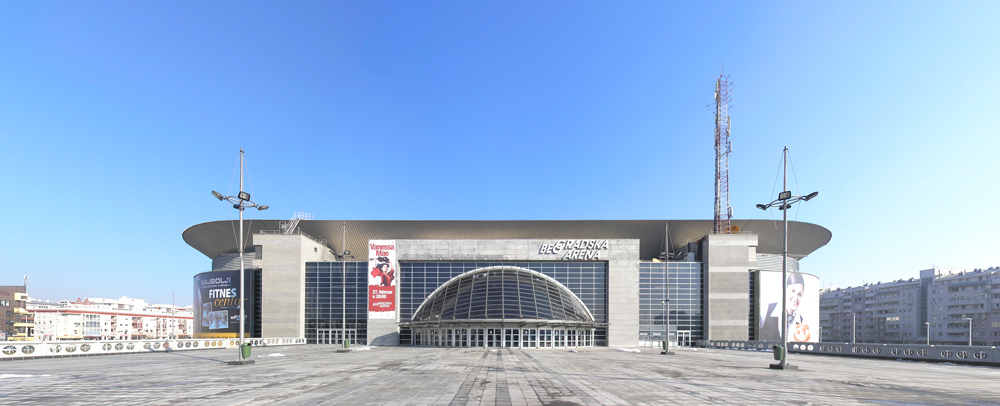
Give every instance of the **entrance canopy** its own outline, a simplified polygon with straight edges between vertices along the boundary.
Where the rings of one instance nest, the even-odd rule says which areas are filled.
[[[418,308],[408,324],[413,327],[460,323],[508,323],[517,322],[535,324],[553,324],[594,325],[594,318],[582,301],[566,287],[552,278],[533,270],[510,266],[496,266],[473,270],[457,276],[436,289]]]

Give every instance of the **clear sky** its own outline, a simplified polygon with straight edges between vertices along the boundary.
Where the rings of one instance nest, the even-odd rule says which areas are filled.
[[[234,210],[211,197],[211,189],[235,194],[234,172],[240,148],[245,148],[254,200],[272,207],[257,218],[288,219],[297,211],[313,213],[317,219],[710,219],[714,209],[713,90],[723,65],[732,83],[731,201],[736,218],[781,218],[753,207],[772,200],[782,147],[789,146],[794,172],[791,190],[801,195],[818,189],[819,197],[792,210],[790,218],[830,228],[833,240],[802,262],[802,270],[819,276],[824,286],[845,286],[917,276],[919,269],[1000,267],[998,204],[1000,2],[982,2],[150,2],[0,2],[0,202],[6,230],[0,234],[0,284],[18,284],[27,272],[30,296],[48,300],[129,296],[159,303],[191,304],[192,275],[210,269],[211,261],[182,241],[181,232],[193,224],[236,217]]]

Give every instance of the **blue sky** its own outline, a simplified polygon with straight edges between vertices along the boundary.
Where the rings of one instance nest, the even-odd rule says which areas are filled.
[[[236,194],[233,178],[239,148],[246,149],[254,201],[271,206],[265,218],[286,219],[299,210],[321,219],[704,219],[712,217],[714,164],[712,102],[714,83],[724,65],[732,83],[731,201],[736,218],[780,218],[753,207],[771,200],[782,148],[789,146],[796,194],[820,190],[820,196],[791,212],[790,218],[822,225],[833,232],[833,240],[801,263],[804,271],[819,275],[823,286],[844,286],[916,276],[919,269],[1000,267],[997,163],[1000,54],[1000,2],[616,2],[315,2],[216,2],[1,3],[0,10],[0,202],[7,232],[0,233],[0,284],[19,284],[27,272],[31,296],[49,300],[125,296],[190,304],[192,275],[210,268],[210,260],[183,242],[180,232],[192,225],[236,216],[208,194],[213,189]]]

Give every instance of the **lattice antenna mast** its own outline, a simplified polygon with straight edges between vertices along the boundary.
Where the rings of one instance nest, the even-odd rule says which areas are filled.
[[[728,76],[721,74],[716,83],[715,98],[715,140],[716,162],[715,195],[715,219],[714,234],[728,234],[732,232],[731,225],[732,212],[729,202],[729,187],[728,183],[729,157],[732,151],[730,138],[730,119],[728,113],[730,98]]]

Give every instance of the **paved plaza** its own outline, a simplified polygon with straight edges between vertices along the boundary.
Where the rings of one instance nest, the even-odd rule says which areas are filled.
[[[707,404],[776,405],[1000,405],[1000,368],[791,354],[790,363],[801,368],[797,371],[771,370],[772,353],[679,348],[674,356],[663,356],[648,348],[637,354],[608,348],[527,350],[511,349],[385,347],[339,354],[333,346],[308,345],[254,348],[255,366],[230,366],[225,362],[237,357],[234,349],[0,362],[0,404],[71,405],[96,404],[134,405],[138,404],[283,405],[494,405],[694,405]]]

